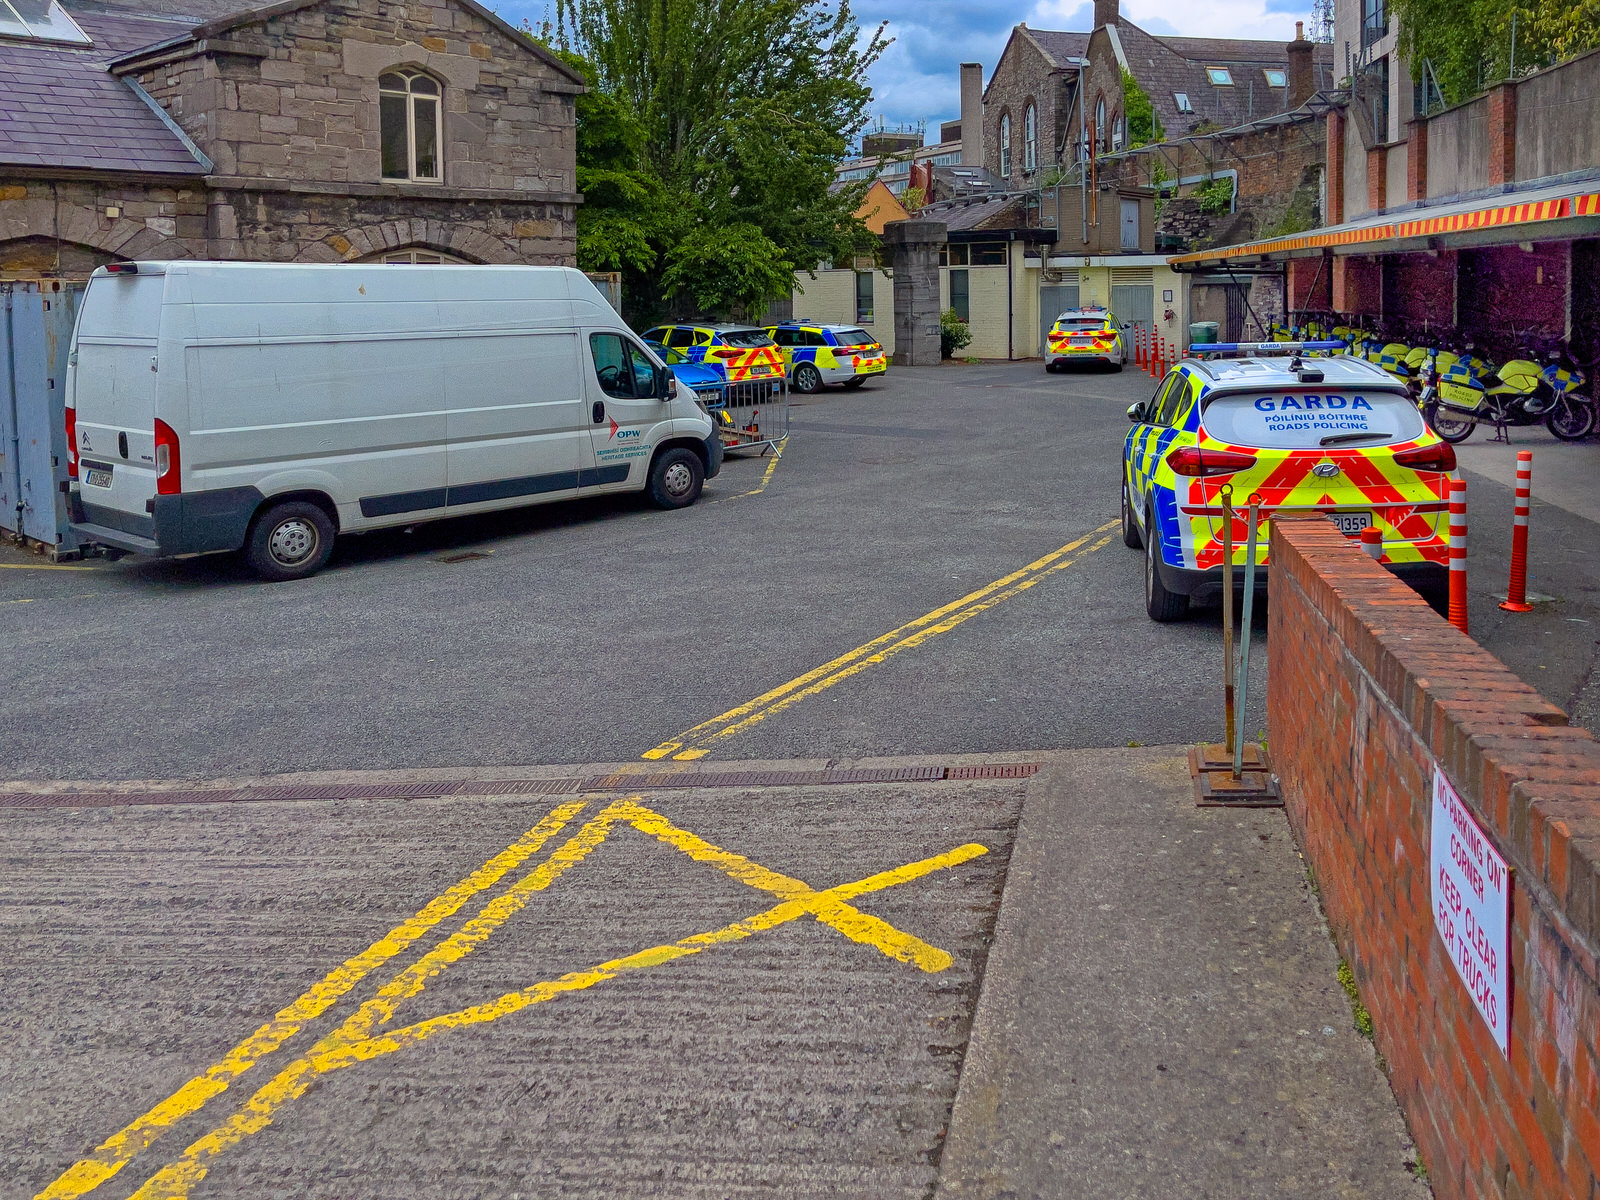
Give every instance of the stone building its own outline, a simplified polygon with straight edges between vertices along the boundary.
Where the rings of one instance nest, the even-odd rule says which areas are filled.
[[[575,99],[584,84],[571,68],[472,0],[292,0],[236,12],[234,0],[12,0],[20,19],[0,19],[0,278],[73,278],[115,259],[216,258],[291,261],[450,261],[571,265],[575,257]]]

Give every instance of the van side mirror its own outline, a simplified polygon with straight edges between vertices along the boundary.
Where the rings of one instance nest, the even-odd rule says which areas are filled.
[[[663,401],[671,401],[676,394],[677,382],[675,374],[667,368],[657,372],[657,381],[656,394],[657,398]]]
[[[1146,410],[1144,402],[1139,402],[1130,406],[1127,410],[1127,416],[1130,421],[1135,424],[1144,422],[1146,415]]]

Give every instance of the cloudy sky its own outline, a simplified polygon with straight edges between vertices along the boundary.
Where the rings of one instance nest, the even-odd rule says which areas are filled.
[[[992,71],[1013,26],[1022,21],[1035,28],[1088,31],[1092,26],[1093,4],[1075,0],[1013,0],[996,4],[980,0],[851,0],[864,31],[886,20],[894,41],[871,73],[875,96],[874,114],[890,126],[926,120],[930,136],[936,140],[939,122],[959,117],[958,68],[961,61],[979,61]],[[1152,33],[1289,40],[1293,35],[1295,19],[1308,19],[1312,0],[1207,0],[1202,4],[1174,4],[1169,0],[1121,0],[1122,16]],[[499,14],[516,24],[525,18],[537,25],[555,6],[543,0],[487,0]]]

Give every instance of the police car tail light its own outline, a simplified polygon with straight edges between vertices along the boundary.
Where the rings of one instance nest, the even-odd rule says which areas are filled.
[[[1256,456],[1249,454],[1215,450],[1205,450],[1191,446],[1178,449],[1167,456],[1166,461],[1175,474],[1192,477],[1200,477],[1234,473],[1251,468],[1256,464]]]
[[[65,407],[65,427],[67,454],[67,474],[70,479],[77,479],[79,475],[79,465],[76,428],[76,414],[75,407]]]
[[[731,360],[740,357],[742,351],[732,348],[714,348],[709,352],[713,356],[725,360]]]
[[[1434,445],[1430,445],[1399,452],[1393,455],[1393,460],[1396,465],[1420,471],[1453,472],[1457,466],[1456,454],[1449,443],[1441,442]]]

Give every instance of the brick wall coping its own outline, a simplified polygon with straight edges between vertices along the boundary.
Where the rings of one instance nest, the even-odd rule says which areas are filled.
[[[582,193],[528,190],[453,188],[438,185],[388,182],[383,183],[333,182],[219,175],[204,175],[205,184],[214,189],[347,196],[366,196],[400,198],[408,200],[487,200],[514,203],[577,204],[583,201]]]
[[[1433,755],[1527,888],[1560,920],[1564,936],[1593,978],[1600,941],[1600,743],[1585,730],[1568,726],[1566,714],[1520,680],[1495,657],[1443,620],[1416,594],[1320,517],[1279,517],[1271,524],[1271,570],[1291,576],[1355,661]]]

